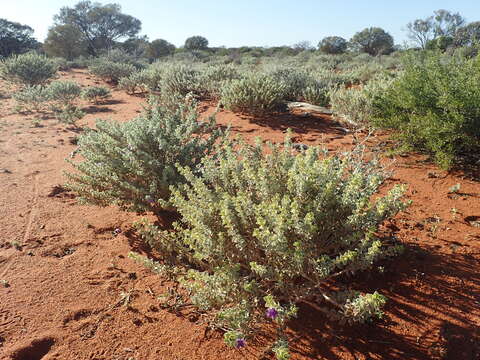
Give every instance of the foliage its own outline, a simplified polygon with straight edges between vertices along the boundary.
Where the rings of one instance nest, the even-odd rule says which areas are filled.
[[[43,45],[43,48],[47,55],[54,57],[62,57],[68,60],[72,60],[82,55],[87,55],[87,44],[81,32],[77,27],[67,24],[65,25],[57,25],[50,28],[46,39]]]
[[[30,86],[26,86],[21,90],[13,94],[13,98],[16,102],[17,110],[36,111],[40,111],[45,110],[47,103],[49,99],[49,94],[47,90],[44,86],[38,85],[34,85]]]
[[[329,54],[341,54],[346,52],[348,43],[346,42],[348,41],[343,38],[338,36],[328,36],[330,37],[325,37],[318,45],[319,50],[324,53]]]
[[[24,54],[11,56],[0,63],[0,76],[9,81],[26,85],[38,85],[46,83],[49,80],[55,76],[57,69],[54,62],[42,55],[41,55],[32,52]]]
[[[270,75],[259,73],[251,73],[242,78],[226,83],[223,88],[221,94],[221,103],[228,109],[234,111],[255,114],[262,114],[274,111],[280,109],[287,89],[285,85],[276,81],[274,77]]]
[[[203,50],[208,49],[208,41],[205,37],[201,36],[194,36],[187,38],[183,47],[187,50]]]
[[[199,74],[196,70],[184,65],[177,65],[173,65],[167,66],[163,69],[162,74],[161,91],[167,94],[178,94],[184,96],[190,93],[198,93],[199,86],[198,82],[198,78]]]
[[[14,22],[9,21],[5,19],[0,19],[0,57],[7,57],[11,55],[23,53],[37,48],[39,44],[33,36],[34,30],[29,26]]]
[[[324,106],[328,105],[329,99],[329,91],[330,89],[327,83],[321,81],[313,80],[308,83],[302,91],[301,96],[304,101],[311,104],[315,105]]]
[[[370,27],[372,28],[367,28],[355,34],[350,41],[350,45],[354,50],[367,53],[368,54],[374,56],[382,54],[387,54],[392,52],[394,43],[392,36],[384,30],[380,28],[376,27]]]
[[[94,75],[107,81],[112,83],[117,84],[120,79],[129,75],[136,71],[135,67],[130,64],[122,63],[101,59],[97,60],[89,66],[89,71]]]
[[[160,58],[165,56],[172,55],[175,51],[175,45],[174,45],[163,39],[156,39],[150,43],[147,49],[147,57],[152,60]]]
[[[176,169],[176,164],[193,169],[198,165],[202,157],[210,155],[213,143],[223,136],[223,131],[215,129],[215,122],[213,118],[199,122],[195,103],[177,103],[176,109],[165,109],[152,102],[152,106],[145,111],[140,117],[125,123],[97,121],[96,130],[89,131],[79,138],[79,149],[85,161],[73,164],[77,172],[67,174],[70,181],[68,186],[79,195],[81,201],[103,206],[115,204],[132,211],[152,211],[157,214],[167,207],[170,194],[169,186],[184,182],[186,178]]]
[[[272,72],[271,75],[275,81],[281,84],[285,87],[284,98],[286,100],[297,101],[301,97],[304,90],[308,83],[311,83],[313,80],[312,76],[308,72],[304,70],[300,70],[286,67],[287,68],[280,68]]]
[[[455,34],[454,38],[454,42],[456,46],[473,46],[480,43],[480,21],[476,21],[458,29]]]
[[[81,119],[85,116],[85,112],[84,112],[75,106],[71,105],[72,104],[67,104],[60,109],[56,111],[56,116],[59,121],[59,122],[77,127],[77,121]]]
[[[82,98],[86,100],[94,103],[97,104],[102,100],[103,100],[111,96],[111,93],[109,89],[105,87],[97,86],[90,86],[83,89],[81,94]]]
[[[463,153],[474,153],[479,150],[480,138],[480,89],[478,85],[480,80],[480,57],[469,59],[457,57],[446,57],[436,53],[427,52],[418,55],[412,54],[404,59],[404,73],[392,82],[392,86],[374,101],[377,112],[374,123],[378,126],[398,129],[403,143],[411,148],[422,149],[434,155],[436,161],[444,168],[450,168],[455,164],[455,160]]]
[[[229,81],[240,78],[240,74],[238,70],[234,67],[230,65],[211,65],[207,67],[207,68],[200,72],[198,82],[200,89],[201,95],[215,99],[219,99],[223,85]]]
[[[330,92],[330,100],[332,109],[335,117],[340,118],[351,126],[357,127],[364,126],[370,126],[370,122],[374,117],[376,110],[374,106],[374,102],[377,96],[379,96],[391,86],[392,79],[383,77],[379,77],[379,78],[372,80],[360,88],[349,88],[341,87],[333,88]]]
[[[63,106],[67,106],[72,105],[75,100],[80,96],[82,90],[79,84],[75,82],[71,81],[57,81],[50,83],[47,89],[49,100],[53,101]]]
[[[216,158],[203,157],[200,173],[183,166],[179,172],[188,180],[186,184],[172,187],[171,203],[182,216],[174,225],[174,231],[163,231],[145,221],[138,225],[144,238],[164,256],[164,266],[170,264],[181,285],[188,290],[192,302],[202,310],[213,311],[215,325],[227,330],[225,340],[233,346],[245,345],[245,339],[258,322],[270,321],[276,324],[282,337],[275,345],[278,358],[288,359],[288,349],[282,333],[287,321],[297,314],[296,303],[320,301],[327,315],[340,321],[363,322],[379,316],[385,300],[379,293],[363,294],[350,290],[335,292],[330,285],[333,279],[373,268],[375,262],[401,251],[399,246],[376,236],[380,225],[407,205],[400,200],[404,191],[403,186],[396,186],[383,196],[375,196],[387,175],[376,160],[364,161],[362,148],[344,155],[324,156],[319,148],[312,147],[303,152],[296,153],[288,139],[284,147],[270,144],[266,156],[260,141],[254,146],[238,142],[229,142],[219,145]]]
[[[149,80],[145,77],[148,77],[149,73],[142,70],[143,71],[134,72],[126,77],[121,78],[118,84],[119,88],[126,91],[128,94],[143,93],[148,90],[145,84]]]
[[[86,0],[78,2],[74,7],[63,7],[58,14],[54,17],[55,25],[68,25],[77,29],[83,35],[78,40],[86,42],[88,53],[95,56],[103,49],[109,49],[114,45],[117,40],[127,37],[133,37],[138,34],[141,28],[141,21],[129,15],[122,14],[120,5],[111,3],[103,5]]]

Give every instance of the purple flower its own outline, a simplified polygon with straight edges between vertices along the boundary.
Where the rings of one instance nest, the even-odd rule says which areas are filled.
[[[235,347],[238,349],[242,348],[246,346],[246,342],[245,339],[241,338],[237,338],[235,342]]]
[[[273,319],[275,319],[278,315],[278,311],[274,308],[268,308],[266,312],[266,317]]]
[[[113,231],[114,235],[117,235],[121,233],[123,231],[119,228],[117,228]]]
[[[155,203],[155,202],[151,196],[147,195],[146,197],[146,201],[151,204]]]

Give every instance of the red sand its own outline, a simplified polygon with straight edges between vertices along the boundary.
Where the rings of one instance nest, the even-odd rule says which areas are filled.
[[[56,359],[138,359],[271,359],[271,354],[262,355],[270,341],[262,336],[250,340],[245,350],[229,349],[223,342],[221,333],[208,330],[200,317],[191,310],[177,315],[159,308],[157,297],[167,289],[160,278],[126,257],[130,250],[142,251],[142,246],[128,231],[138,216],[115,209],[78,205],[73,194],[61,190],[65,180],[61,172],[70,168],[64,160],[77,147],[70,142],[77,134],[52,118],[40,121],[44,127],[34,128],[31,124],[32,115],[12,114],[12,99],[0,99],[0,230],[0,279],[8,282],[9,287],[0,286],[0,358],[21,360]],[[426,162],[420,155],[399,157],[393,166],[394,176],[387,184],[406,183],[409,187],[407,198],[413,200],[412,206],[385,227],[388,231],[399,238],[406,248],[406,253],[386,265],[384,274],[367,277],[366,290],[378,290],[389,298],[384,319],[376,324],[345,326],[326,320],[323,315],[308,307],[301,307],[299,317],[288,329],[292,337],[292,359],[480,359],[480,228],[472,225],[480,216],[480,184],[465,174],[449,174]],[[285,114],[257,120],[222,110],[216,117],[221,125],[231,124],[232,134],[240,134],[249,140],[257,136],[276,142],[282,142],[286,128],[292,128],[297,143],[322,144],[333,151],[352,147],[353,138],[327,117]],[[91,106],[84,104],[89,114],[81,122],[90,125],[99,117],[125,121],[135,117],[141,109],[144,99],[113,90],[113,99],[104,105]],[[62,75],[86,85],[96,82],[83,71],[75,70]],[[368,146],[381,147],[388,138],[382,135],[372,137]],[[122,293],[131,295],[129,307],[121,305]],[[461,183],[459,195],[449,194],[449,187]],[[205,103],[202,110],[209,115],[214,108]],[[112,231],[121,228],[123,232],[115,237]]]

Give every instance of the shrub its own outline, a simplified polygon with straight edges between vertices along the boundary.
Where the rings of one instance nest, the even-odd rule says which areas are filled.
[[[82,90],[79,84],[75,82],[71,81],[55,81],[48,86],[47,91],[49,96],[49,100],[53,101],[59,104],[64,106],[71,105],[80,95]]]
[[[90,86],[82,90],[81,94],[82,98],[88,101],[93,103],[98,104],[100,100],[103,100],[111,96],[111,93],[109,89],[105,87],[94,86]]]
[[[145,70],[141,70],[143,71],[135,72],[128,76],[120,79],[119,84],[119,88],[125,91],[129,94],[134,94],[138,92],[143,93],[147,91],[147,85],[145,84],[149,82],[149,73]]]
[[[284,85],[285,89],[284,99],[286,100],[295,101],[299,100],[300,97],[302,97],[302,93],[307,84],[311,83],[313,80],[312,76],[305,71],[301,70],[297,70],[293,68],[282,68],[276,70],[271,74],[274,80]]]
[[[214,324],[227,331],[224,340],[233,345],[245,340],[257,323],[268,320],[276,323],[281,333],[287,320],[295,315],[298,303],[321,301],[324,311],[332,318],[347,322],[364,322],[381,315],[381,308],[386,299],[378,293],[365,294],[349,289],[348,284],[336,283],[337,292],[331,283],[341,275],[350,275],[369,269],[373,271],[375,262],[401,251],[400,246],[376,235],[381,224],[407,206],[400,199],[404,191],[403,186],[396,186],[383,196],[378,196],[378,190],[387,175],[376,160],[364,161],[361,156],[362,149],[346,155],[325,157],[320,149],[313,147],[296,155],[291,144],[288,140],[284,147],[270,144],[266,156],[260,142],[253,146],[237,143],[228,143],[216,151],[217,158],[205,157],[202,161],[201,172],[197,173],[187,166],[179,171],[187,180],[186,184],[173,187],[171,201],[181,215],[181,219],[174,224],[175,231],[163,231],[145,221],[138,225],[144,238],[165,257],[162,265],[149,262],[150,266],[177,279],[191,296],[191,302],[203,310],[212,310],[214,317]],[[285,353],[285,338],[275,345]]]
[[[158,213],[167,207],[170,193],[169,186],[186,181],[176,168],[175,164],[194,169],[203,157],[210,154],[213,143],[223,136],[223,131],[214,129],[215,123],[213,118],[199,122],[195,104],[186,105],[177,103],[177,108],[173,110],[163,108],[152,103],[152,107],[146,110],[144,114],[136,119],[125,123],[97,121],[96,131],[90,131],[79,138],[79,149],[85,160],[73,165],[79,172],[68,174],[70,181],[69,188],[79,194],[81,201],[104,206],[115,204],[132,211],[151,211]]]
[[[214,65],[212,66],[208,66],[205,70],[200,73],[198,82],[201,88],[202,95],[215,99],[219,98],[221,93],[221,89],[226,82],[236,79],[240,78],[239,72],[233,66],[225,65]]]
[[[13,94],[13,97],[17,104],[17,109],[20,110],[35,111],[39,111],[44,110],[47,103],[49,99],[49,94],[47,90],[44,86],[38,85],[34,85],[32,86],[27,86],[21,90]]]
[[[199,75],[197,71],[183,65],[174,65],[172,66],[168,66],[164,69],[162,77],[161,90],[167,94],[178,94],[184,96],[190,93],[194,93],[199,94],[198,74]]]
[[[71,69],[71,65],[72,63],[68,61],[64,58],[60,57],[55,57],[57,58],[52,58],[52,60],[59,71],[66,71],[70,69]]]
[[[221,103],[228,109],[234,111],[255,114],[262,114],[277,110],[282,106],[284,96],[287,90],[285,85],[275,80],[272,76],[259,73],[251,73],[241,79],[231,81],[224,86],[221,93]]]
[[[77,127],[77,121],[81,119],[85,116],[85,112],[84,112],[75,106],[71,105],[72,104],[67,104],[60,109],[56,111],[56,116],[59,121],[59,122]]]
[[[301,92],[301,96],[304,101],[311,104],[316,105],[324,106],[328,105],[329,99],[329,92],[330,88],[326,83],[319,81],[310,81]]]
[[[329,94],[332,110],[335,117],[342,119],[350,125],[355,127],[372,125],[371,122],[375,114],[376,109],[374,105],[374,100],[390,87],[392,80],[386,77],[380,77],[359,88],[352,88],[338,87],[331,90]]]
[[[101,59],[92,63],[89,67],[89,71],[94,75],[107,81],[112,83],[117,84],[120,78],[126,77],[133,73],[136,70],[134,66],[130,64],[113,62],[114,61],[102,60]]]
[[[0,73],[3,78],[9,81],[29,86],[45,84],[49,80],[54,77],[57,71],[56,66],[53,61],[44,56],[33,53],[28,53],[10,57],[2,61],[0,65]]]
[[[393,82],[391,87],[380,96],[376,98],[374,105],[376,110],[374,124],[380,127],[398,129],[398,135],[407,149],[421,149],[433,155],[437,163],[444,168],[449,168],[453,166],[457,158],[463,154],[473,154],[478,153],[480,141],[480,99],[480,57],[469,59],[458,57],[449,57],[436,53],[426,52],[418,55],[411,54],[404,59],[404,73]]]

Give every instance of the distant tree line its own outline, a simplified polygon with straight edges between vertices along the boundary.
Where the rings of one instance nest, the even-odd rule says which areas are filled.
[[[373,56],[388,54],[396,50],[393,37],[383,29],[378,27],[370,27],[358,32],[349,40],[336,36],[329,36],[322,39],[316,48],[304,40],[292,46],[264,47],[242,47],[236,48],[210,47],[207,39],[202,36],[193,36],[186,39],[183,47],[178,48],[164,39],[155,39],[151,41],[145,36],[140,36],[141,21],[132,16],[123,13],[119,4],[104,5],[88,0],[84,0],[71,7],[63,7],[54,17],[54,21],[43,44],[36,41],[31,27],[0,18],[0,58],[33,50],[44,51],[47,55],[72,60],[80,56],[96,56],[114,48],[119,48],[133,55],[146,58],[152,61],[181,52],[187,52],[200,56],[203,52],[234,57],[246,54],[254,57],[280,55],[289,56],[305,51],[319,51],[326,54],[341,54],[349,51],[366,53]],[[446,10],[436,10],[433,15],[424,19],[417,19],[407,24],[406,29],[409,38],[416,47],[423,49],[437,49],[444,50],[454,47],[472,46],[480,42],[480,21],[468,23],[459,13],[453,13]]]

